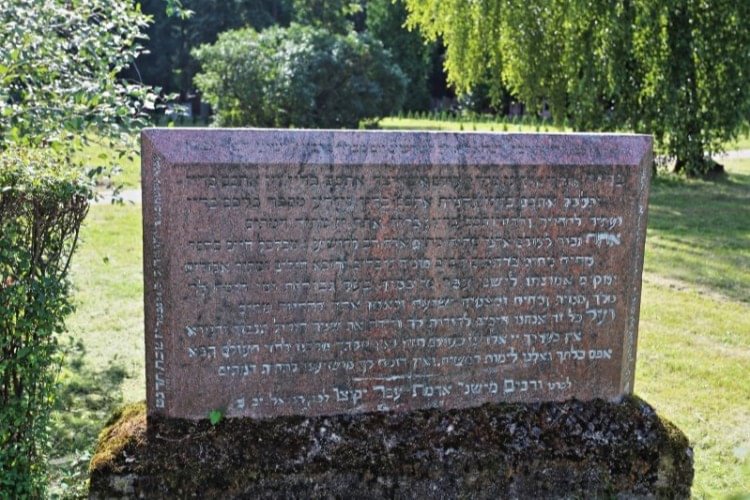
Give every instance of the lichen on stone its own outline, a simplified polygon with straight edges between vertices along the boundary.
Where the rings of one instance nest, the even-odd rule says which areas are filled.
[[[437,491],[444,497],[534,497],[645,496],[678,498],[689,496],[693,473],[692,454],[686,437],[670,423],[662,420],[648,404],[634,397],[616,403],[603,401],[523,404],[486,404],[477,408],[309,417],[279,417],[265,420],[227,419],[215,426],[207,422],[146,417],[144,405],[128,407],[101,433],[99,447],[91,465],[91,498],[122,496],[123,487],[143,498],[200,496],[229,498],[362,496],[370,498],[434,496]],[[125,478],[128,484],[114,490],[114,478]]]

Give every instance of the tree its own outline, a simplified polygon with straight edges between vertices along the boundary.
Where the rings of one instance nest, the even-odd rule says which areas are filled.
[[[432,53],[436,50],[434,42],[430,43],[426,42],[416,30],[407,30],[404,26],[406,19],[406,10],[403,1],[381,0],[371,0],[367,3],[366,20],[366,25],[368,32],[381,41],[386,49],[390,51],[394,60],[402,70],[408,79],[405,103],[407,109],[413,111],[427,111],[430,106],[430,95],[428,85],[430,74]]]
[[[81,147],[89,132],[120,142],[128,141],[130,131],[144,124],[142,111],[153,106],[154,96],[143,86],[116,78],[119,72],[131,65],[140,50],[141,30],[146,27],[147,19],[130,1],[80,0],[73,3],[60,0],[13,0],[0,9],[0,109],[0,151],[12,147],[48,147],[55,152],[68,152]]]
[[[410,25],[419,27],[431,39],[442,36],[447,47],[446,64],[449,81],[463,94],[484,81],[499,92],[503,83],[531,108],[548,104],[557,122],[568,121],[577,129],[627,129],[654,134],[658,144],[676,159],[676,169],[691,175],[704,175],[716,165],[706,156],[721,150],[723,143],[737,136],[750,110],[750,26],[743,22],[750,14],[750,3],[721,0],[710,2],[699,0],[500,0],[496,1],[444,0],[406,0]]]
[[[137,67],[127,72],[128,77],[141,80],[146,84],[160,87],[167,92],[178,92],[184,97],[194,90],[193,77],[199,69],[198,63],[190,55],[191,50],[203,44],[215,43],[218,33],[247,26],[260,30],[273,25],[288,26],[292,13],[292,0],[184,0],[180,2],[169,0],[165,10],[165,0],[143,0],[143,11],[152,17],[153,22],[147,29],[148,40],[144,44],[148,51],[140,55],[136,61]]]
[[[204,69],[195,78],[196,84],[216,110],[217,123],[226,126],[240,126],[356,128],[362,120],[372,120],[396,112],[402,104],[406,85],[404,75],[381,44],[365,33],[333,34],[324,29],[293,24],[288,28],[271,27],[261,32],[250,29],[231,31],[222,34],[215,45],[204,45],[192,52]]]
[[[344,35],[355,29],[355,16],[363,11],[360,1],[344,0],[293,0],[294,12],[294,20],[299,24],[324,29],[332,33]]]

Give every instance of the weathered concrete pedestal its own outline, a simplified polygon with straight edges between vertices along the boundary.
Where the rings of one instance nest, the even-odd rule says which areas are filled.
[[[692,452],[685,436],[672,424],[659,418],[649,405],[635,397],[618,404],[601,401],[527,404],[487,404],[479,408],[309,417],[279,417],[267,420],[227,419],[213,427],[209,422],[154,418],[147,421],[144,405],[128,407],[101,434],[98,450],[91,464],[91,498],[269,498],[273,497],[410,498],[480,498],[645,497],[688,498],[693,475]]]

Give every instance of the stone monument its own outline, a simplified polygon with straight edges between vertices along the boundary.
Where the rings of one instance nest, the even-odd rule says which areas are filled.
[[[139,422],[143,440],[128,451],[153,470],[159,459],[192,462],[186,449],[223,449],[241,443],[245,454],[227,451],[235,465],[263,453],[278,457],[253,466],[250,478],[209,485],[199,491],[232,496],[318,495],[423,496],[438,491],[448,496],[567,495],[586,492],[638,494],[688,494],[693,467],[685,438],[632,396],[643,256],[652,152],[649,136],[593,134],[517,134],[206,129],[150,129],[142,137],[148,433],[141,412],[130,412],[105,432],[104,443],[123,431],[122,421]],[[199,492],[185,478],[171,482],[152,471],[127,483],[135,495],[155,489],[177,495]],[[110,476],[124,447],[93,464],[92,489],[122,477],[127,467]],[[187,441],[168,458],[163,447],[142,444],[158,436]],[[226,420],[214,428],[204,420],[211,415]],[[414,465],[422,455],[432,460],[425,470]],[[393,449],[410,465],[396,465]],[[205,437],[211,429],[225,437]]]

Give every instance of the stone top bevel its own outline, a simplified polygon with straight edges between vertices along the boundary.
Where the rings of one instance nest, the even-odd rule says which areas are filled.
[[[531,133],[412,131],[369,131],[335,130],[173,128],[152,128],[142,130],[142,138],[169,162],[175,164],[244,164],[306,165],[433,165],[572,165],[640,165],[651,151],[652,137],[647,135],[636,135],[589,133]]]

